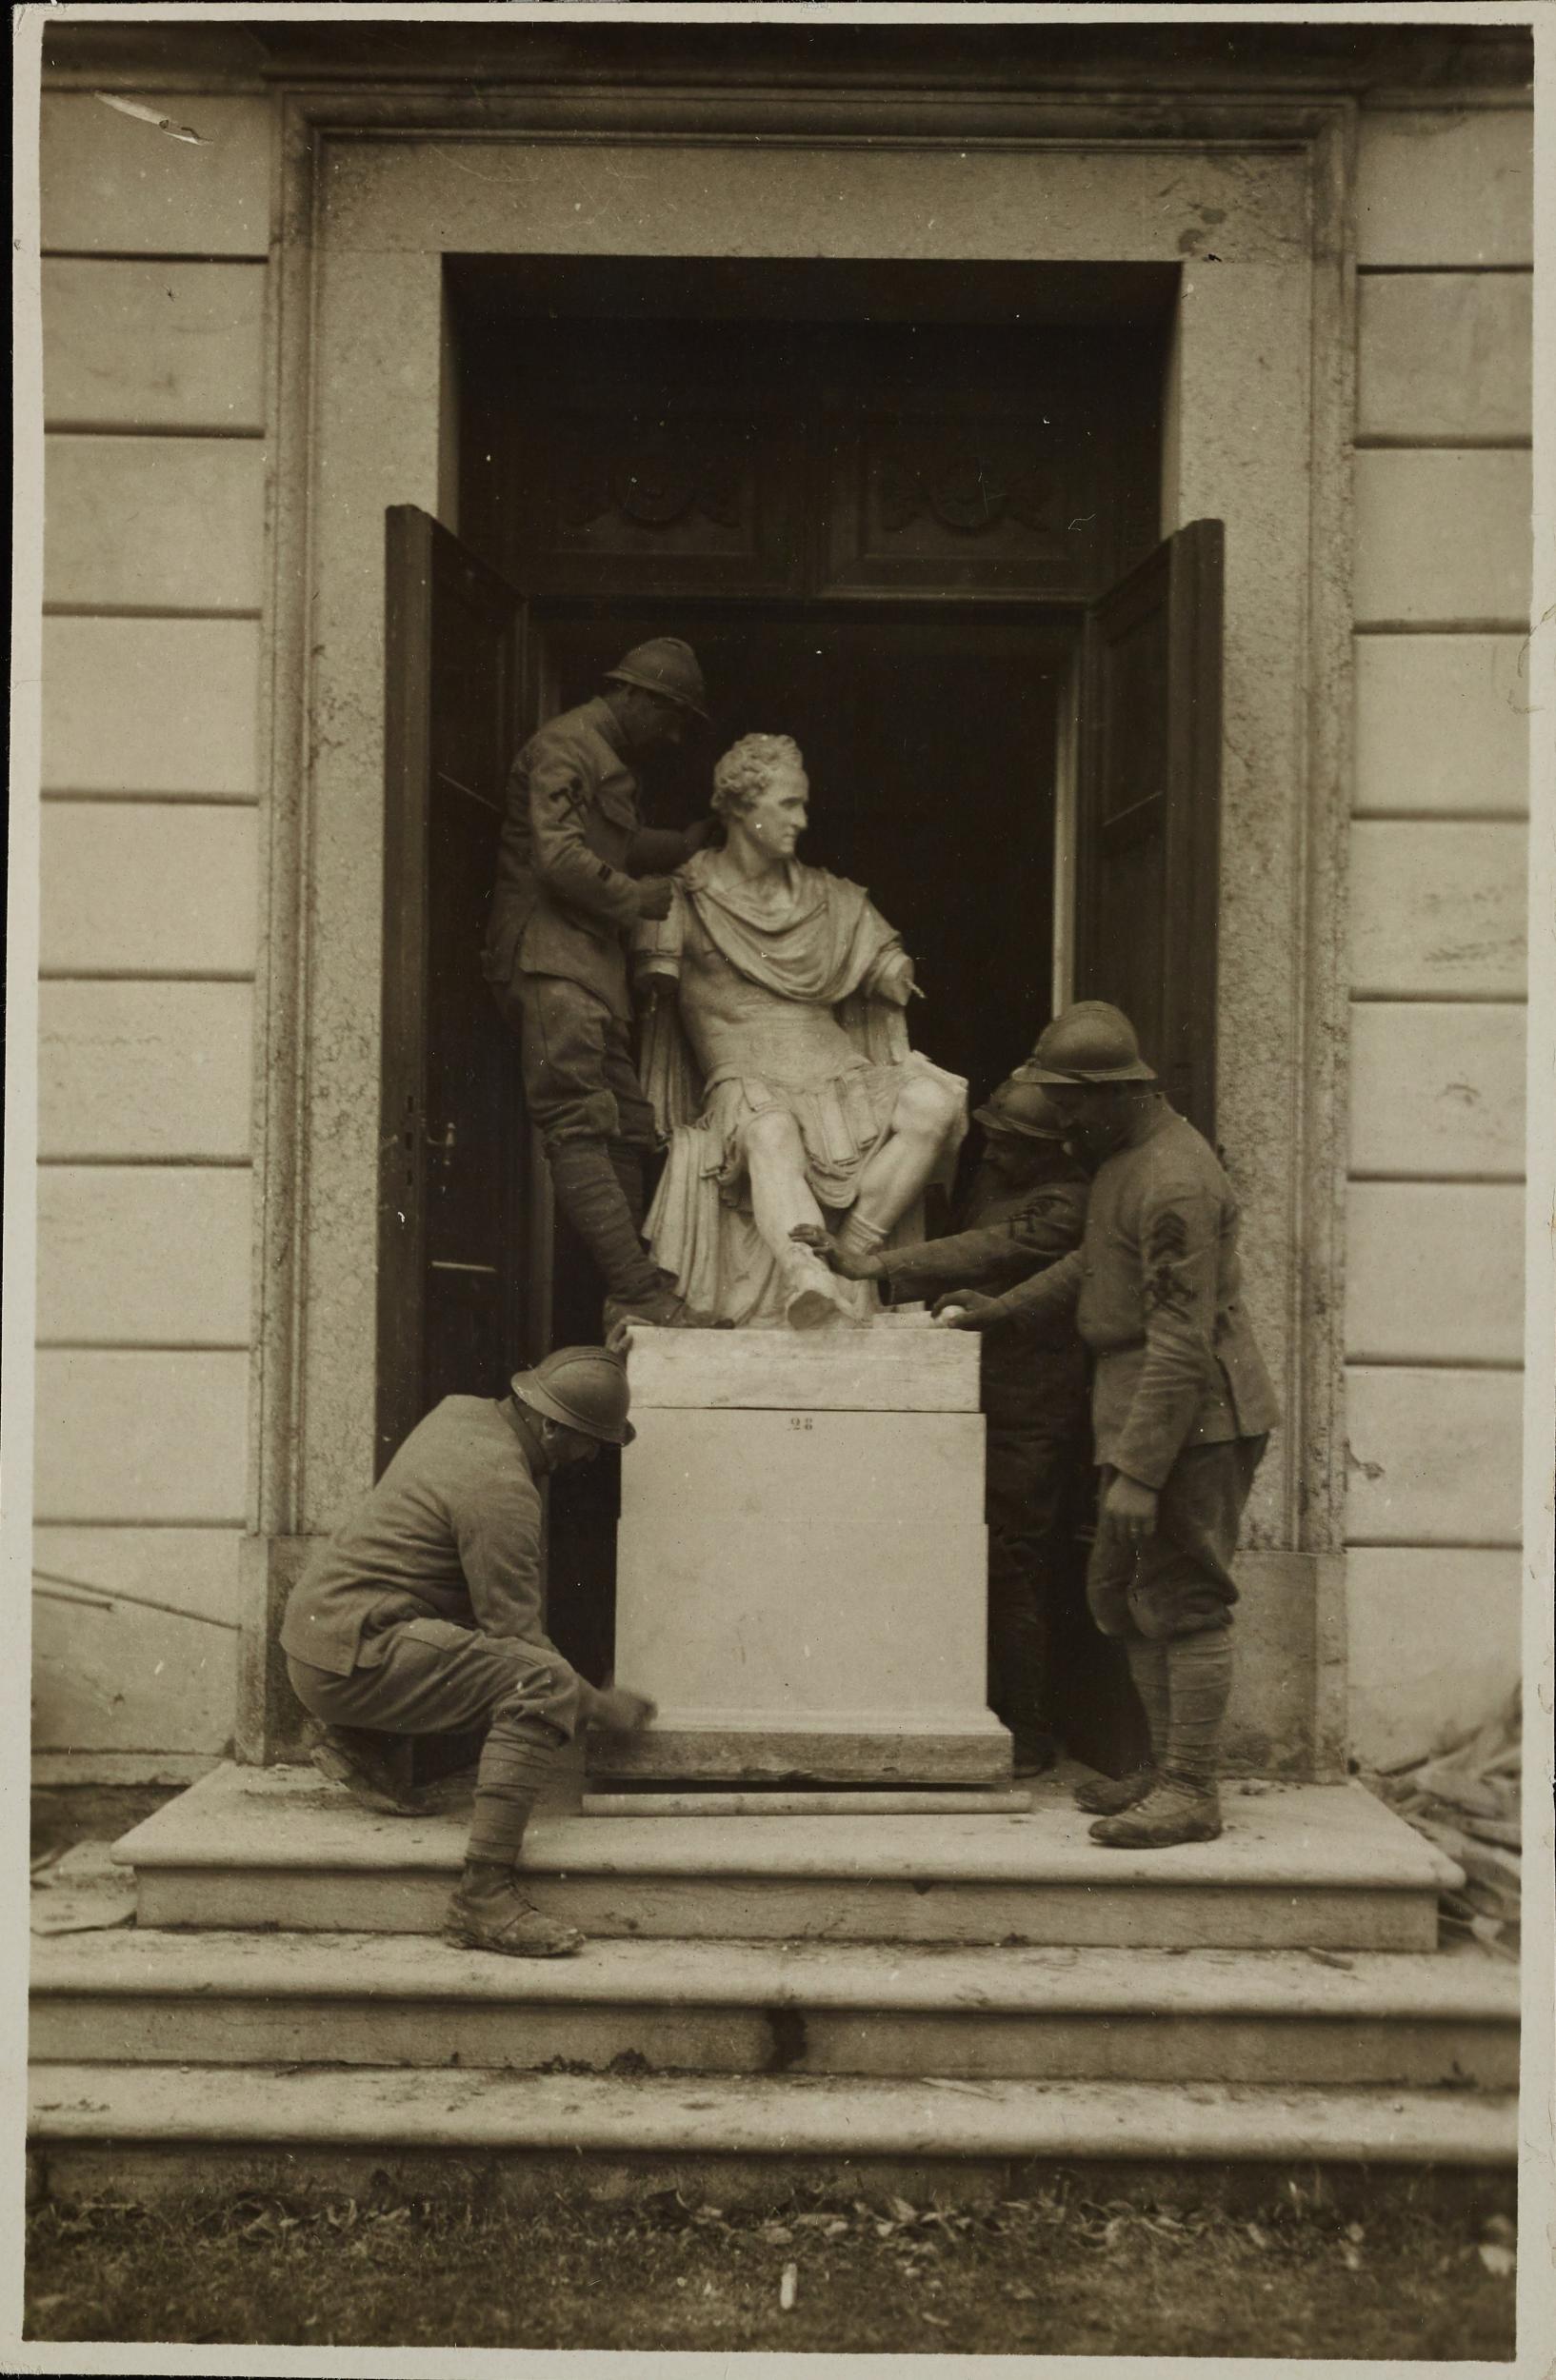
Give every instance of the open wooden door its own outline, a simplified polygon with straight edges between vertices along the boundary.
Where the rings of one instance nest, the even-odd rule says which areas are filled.
[[[498,1394],[510,1371],[533,1353],[533,1273],[527,1255],[528,1134],[517,1053],[484,982],[480,959],[509,763],[526,728],[527,620],[523,599],[430,517],[408,506],[387,513],[387,719],[376,1467],[380,1469],[414,1423],[447,1393]]]
[[[1222,523],[1205,519],[1176,532],[1087,611],[1080,674],[1074,997],[1110,1000],[1129,1016],[1172,1103],[1214,1142],[1224,531]],[[1119,1644],[1099,1636],[1085,1612],[1077,1569],[1074,1591],[1061,1605],[1054,1652],[1063,1689],[1066,1740],[1071,1753],[1116,1775],[1133,1767],[1147,1753],[1147,1733]]]
[[[1087,611],[1082,657],[1076,850],[1075,997],[1111,1000],[1130,1017],[1174,1106],[1214,1142],[1224,533],[1221,522],[1202,519],[1176,532]]]

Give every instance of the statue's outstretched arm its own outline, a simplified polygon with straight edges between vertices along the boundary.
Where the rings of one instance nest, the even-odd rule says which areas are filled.
[[[914,995],[921,997],[916,982],[912,959],[899,944],[882,955],[870,971],[864,987],[869,997],[905,1009]]]
[[[894,930],[872,908],[871,919],[882,936],[881,945],[864,976],[857,993],[843,1006],[842,1022],[871,1062],[900,1062],[908,1056],[910,1046],[905,1013],[912,997],[922,997],[915,982],[913,963]]]

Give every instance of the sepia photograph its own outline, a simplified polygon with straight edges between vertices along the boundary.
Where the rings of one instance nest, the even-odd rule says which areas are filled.
[[[1551,238],[1550,26],[1537,6],[75,5],[16,8],[16,574],[8,1037],[5,1558],[16,1648],[10,1806],[29,1815],[30,1936],[15,1956],[11,2371],[459,2372],[464,2357],[991,2357],[1124,2373],[1155,2360],[1547,2374],[1551,2362],[1552,747],[1556,506],[1535,265]]]

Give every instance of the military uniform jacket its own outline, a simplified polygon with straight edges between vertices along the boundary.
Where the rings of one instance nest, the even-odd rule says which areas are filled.
[[[286,1653],[339,1676],[375,1660],[374,1642],[395,1622],[434,1620],[532,1643],[545,1642],[540,1559],[542,1509],[533,1471],[539,1449],[511,1401],[455,1396],[445,1398],[410,1434],[352,1516],[314,1553],[288,1603],[279,1638]]]
[[[635,874],[672,871],[690,854],[686,834],[643,828],[638,808],[638,783],[622,753],[619,728],[608,703],[597,698],[545,724],[521,750],[511,765],[484,963],[489,979],[506,983],[517,971],[566,978],[594,992],[623,1021],[630,1019],[624,933],[638,918]]]
[[[1276,1399],[1241,1300],[1237,1204],[1216,1155],[1197,1131],[1165,1102],[1147,1112],[1136,1140],[1103,1161],[1092,1183],[1082,1247],[1035,1279],[1006,1293],[999,1301],[1007,1319],[1034,1328],[1072,1317],[1094,1358],[1093,1421],[1097,1460],[1158,1490],[1185,1448],[1267,1434],[1280,1418]]]
[[[933,1298],[957,1286],[997,1293],[1040,1273],[1078,1248],[1082,1239],[1089,1187],[1084,1179],[1048,1181],[1016,1193],[1005,1191],[988,1200],[977,1223],[942,1239],[882,1253],[885,1284],[893,1300]],[[987,1334],[982,1340],[981,1374],[984,1408],[991,1420],[1016,1422],[1040,1415],[1061,1429],[1086,1413],[1088,1366],[1073,1327],[1047,1345],[1008,1331]]]
[[[1087,1184],[1079,1180],[1046,1182],[998,1204],[1007,1209],[969,1229],[904,1248],[883,1250],[880,1260],[894,1299],[915,1299],[959,1286],[996,1290],[1014,1285],[1075,1249],[1081,1241],[1087,1200]]]

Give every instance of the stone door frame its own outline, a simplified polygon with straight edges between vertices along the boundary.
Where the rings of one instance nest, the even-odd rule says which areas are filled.
[[[292,1732],[270,1648],[275,1609],[301,1550],[371,1478],[382,891],[384,510],[404,502],[450,517],[458,415],[440,260],[457,252],[968,258],[1182,265],[1164,451],[1163,531],[1207,513],[1228,524],[1218,1086],[1221,1129],[1245,1207],[1250,1298],[1288,1416],[1250,1508],[1249,1600],[1238,1735],[1249,1760],[1335,1773],[1344,1752],[1342,1311],[1346,1068],[1344,870],[1350,731],[1349,460],[1354,347],[1350,192],[1356,110],[1349,100],[1081,98],[619,90],[462,93],[358,89],[289,93],[283,103],[272,393],[277,441],[268,660],[272,719],[256,1071],[257,1301],[240,1755],[271,1758]]]

